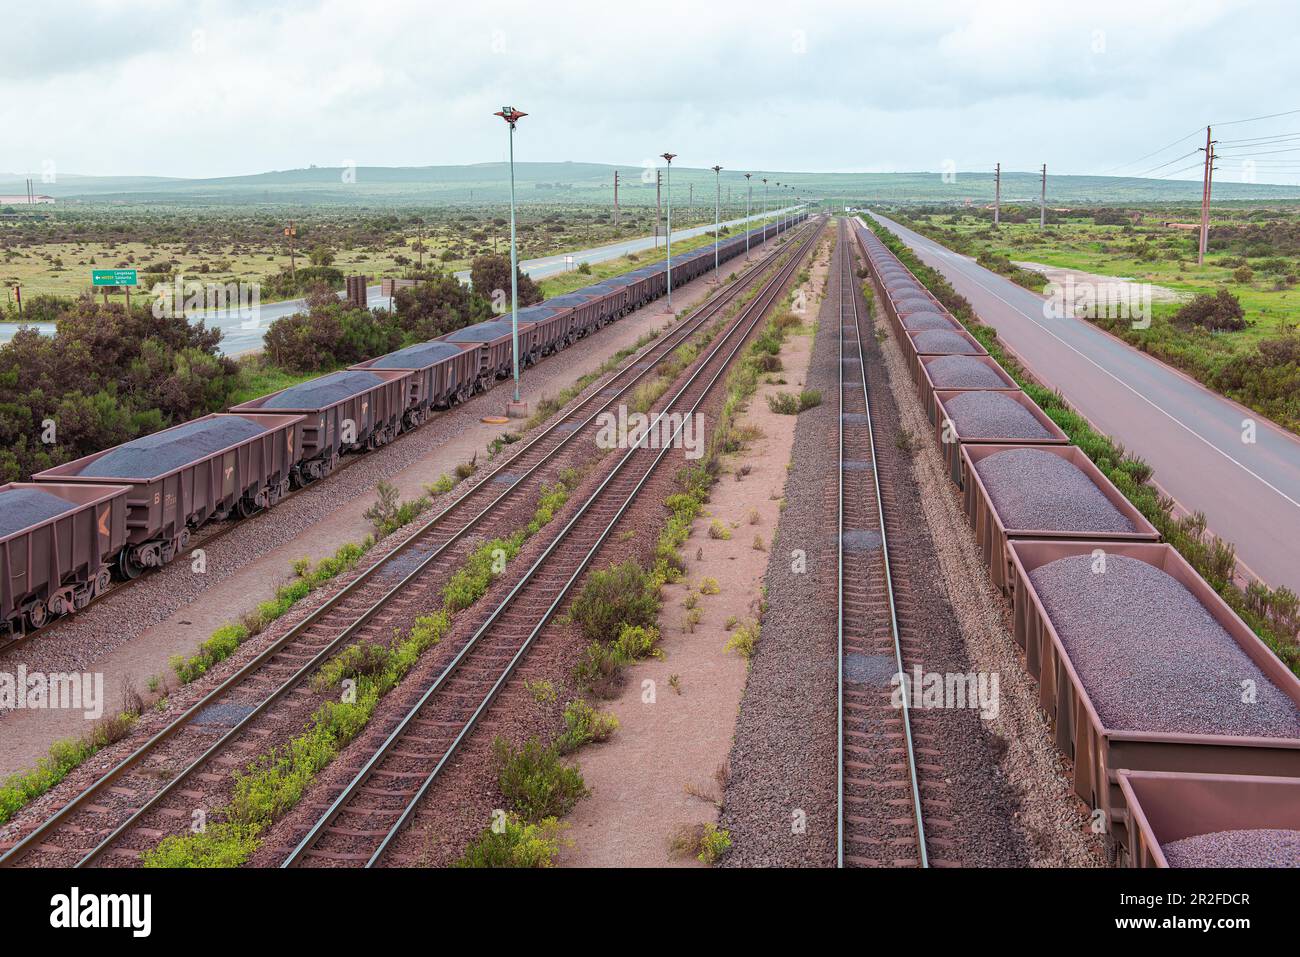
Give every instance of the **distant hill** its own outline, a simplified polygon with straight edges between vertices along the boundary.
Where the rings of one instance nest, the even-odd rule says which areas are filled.
[[[294,204],[356,205],[370,207],[459,203],[504,203],[509,199],[508,165],[497,162],[467,165],[415,167],[318,167],[207,179],[60,175],[56,183],[37,182],[37,190],[61,200],[88,203],[201,205]],[[754,203],[762,202],[761,177],[795,186],[805,200],[881,203],[901,202],[984,203],[994,198],[993,173],[958,173],[955,182],[945,182],[938,172],[861,173],[754,172]],[[620,201],[631,206],[655,203],[655,173],[638,167],[574,162],[540,163],[516,163],[516,190],[521,203],[611,203],[614,170],[620,170]],[[1200,182],[1118,177],[1048,175],[1048,203],[1200,203]],[[1215,186],[1215,201],[1270,201],[1300,199],[1300,186],[1222,182]],[[677,203],[693,190],[696,205],[712,202],[715,186],[712,170],[673,167],[673,193]],[[1038,202],[1039,180],[1037,173],[1003,173],[1004,203]],[[733,205],[742,201],[746,183],[741,172],[722,171],[723,202],[730,188]],[[0,173],[0,193],[22,193],[25,175]],[[768,197],[775,206],[779,191],[771,186]]]

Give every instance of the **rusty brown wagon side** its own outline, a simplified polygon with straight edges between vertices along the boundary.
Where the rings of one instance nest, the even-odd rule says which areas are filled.
[[[1010,540],[1075,539],[1158,542],[1160,533],[1076,445],[966,444],[960,447],[963,464],[963,506],[994,585],[1004,592],[1008,589],[1012,571],[1008,545]],[[1061,458],[1079,469],[1133,527],[1131,532],[1076,532],[1066,529],[1041,529],[1007,528],[979,471],[979,463],[997,453],[1021,449],[1035,449]]]
[[[1164,846],[1182,839],[1221,831],[1267,829],[1300,830],[1300,778],[1271,776],[1140,771],[1119,769],[1116,776],[1124,804],[1126,842],[1120,849],[1120,861],[1134,867],[1163,868],[1171,866],[1164,852]]]
[[[1073,761],[1072,784],[1077,795],[1091,807],[1103,811],[1119,846],[1127,840],[1124,801],[1117,778],[1117,769],[1300,777],[1300,738],[1127,731],[1105,727],[1029,577],[1033,570],[1057,559],[1100,553],[1142,560],[1168,574],[1189,590],[1268,680],[1300,708],[1300,681],[1170,545],[1089,540],[1085,541],[1011,541],[1013,634],[1023,653],[1026,669],[1039,683],[1039,703],[1051,723],[1056,746]]]
[[[188,545],[191,532],[212,520],[221,520],[236,512],[246,515],[275,504],[289,489],[290,479],[302,456],[303,415],[257,413],[216,413],[57,466],[32,476],[38,484],[128,485],[126,525],[127,540],[119,555],[118,569],[123,578],[135,578],[146,569],[163,566]],[[157,443],[206,423],[237,419],[249,424],[257,432],[176,464],[163,464],[155,474],[95,474],[107,456],[129,450],[146,441]]]
[[[33,492],[54,497],[66,505],[66,509],[17,528],[21,520],[0,523],[0,636],[13,637],[41,627],[50,619],[84,607],[110,587],[112,567],[127,540],[127,497],[132,488],[118,484],[32,483],[10,483],[0,487],[0,514],[5,510],[8,494]]]

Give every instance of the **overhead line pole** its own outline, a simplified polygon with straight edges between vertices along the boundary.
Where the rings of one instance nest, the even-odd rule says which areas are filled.
[[[667,309],[668,313],[673,313],[672,304],[671,255],[671,162],[676,154],[666,152],[662,155],[667,163],[667,172],[666,176],[667,194],[666,255],[666,277]]]
[[[748,224],[751,217],[752,195],[752,181],[751,183],[752,172],[744,174],[747,181],[746,229],[746,261],[749,262],[749,256],[750,230]]]
[[[1215,141],[1211,139],[1212,134],[1211,127],[1207,125],[1206,132],[1205,159],[1203,177],[1203,188],[1200,231],[1198,246],[1198,266],[1203,265],[1208,245],[1209,210],[1212,189],[1213,149]]]
[[[719,164],[712,167],[715,173],[715,184],[716,188],[715,199],[715,265],[714,281],[718,283],[720,228],[720,172],[722,168]]]
[[[1000,226],[1000,162],[995,165],[995,194],[994,217],[994,224],[995,228]]]
[[[1042,164],[1040,203],[1040,230],[1045,228],[1045,219],[1046,209],[1045,202],[1046,174],[1047,164]]]

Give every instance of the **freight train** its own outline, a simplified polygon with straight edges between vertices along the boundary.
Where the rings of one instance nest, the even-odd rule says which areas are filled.
[[[194,532],[211,521],[247,517],[276,505],[289,491],[321,480],[337,468],[342,456],[370,451],[423,424],[434,410],[447,408],[488,389],[512,373],[514,354],[510,319],[494,318],[305,382],[41,472],[31,482],[0,485],[0,640],[20,636],[85,606],[111,587],[114,578],[128,580],[168,563],[187,547]],[[668,292],[668,265],[661,261],[519,310],[519,359],[523,368],[569,346]],[[726,261],[806,220],[807,214],[795,216],[727,238],[718,244],[719,261]],[[708,246],[672,257],[671,282],[676,288],[713,269],[714,247]]]
[[[891,323],[993,582],[1011,601],[1014,637],[1027,670],[1038,683],[1040,707],[1052,724],[1055,743],[1071,761],[1073,788],[1105,826],[1108,848],[1120,861],[1147,866],[1262,866],[1295,861],[1300,841],[1300,682],[1213,589],[1085,455],[870,229],[857,222],[854,229],[874,282],[876,300]]]

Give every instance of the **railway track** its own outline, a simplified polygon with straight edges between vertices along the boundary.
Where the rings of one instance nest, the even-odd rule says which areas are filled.
[[[655,449],[646,444],[644,440],[624,452],[603,481],[408,710],[377,749],[284,859],[282,866],[375,866],[382,860],[423,799],[595,557],[600,548],[673,445],[671,439]],[[666,413],[683,414],[673,434],[674,440],[687,416],[697,411],[816,243],[822,229],[819,221],[796,252],[710,347],[708,353],[652,420],[651,429]]]
[[[890,531],[900,519],[877,466],[877,421],[873,419],[862,314],[850,235],[841,219],[833,272],[837,277],[840,318],[839,358],[838,609],[838,702],[837,865],[841,867],[882,866],[928,866],[945,862],[931,857],[931,849],[951,846],[944,837],[927,834],[927,823],[944,830],[947,820],[927,821],[926,806],[946,804],[941,774],[931,763],[936,753],[925,715],[913,710],[906,694],[894,701],[892,680],[918,659],[920,643],[915,612],[909,600],[911,571],[890,552]]]
[[[264,748],[258,725],[303,711],[307,682],[323,662],[355,640],[387,640],[397,623],[409,623],[440,589],[459,552],[467,553],[479,542],[474,533],[502,508],[534,496],[559,455],[589,430],[598,415],[623,400],[679,346],[716,319],[791,247],[783,244],[758,261],[750,270],[625,364],[599,388],[589,394],[407,536],[401,543],[111,769],[0,855],[0,866],[47,864],[86,866],[101,860],[134,864],[139,850],[173,828],[178,809],[165,807],[169,798],[182,799],[186,807],[202,806],[201,791],[222,788],[229,774],[209,770],[209,765],[225,769],[241,768]],[[790,270],[787,264],[762,285],[757,302]],[[168,761],[168,745],[183,755],[184,767],[171,767]],[[740,325],[748,313],[742,311],[730,328]]]

